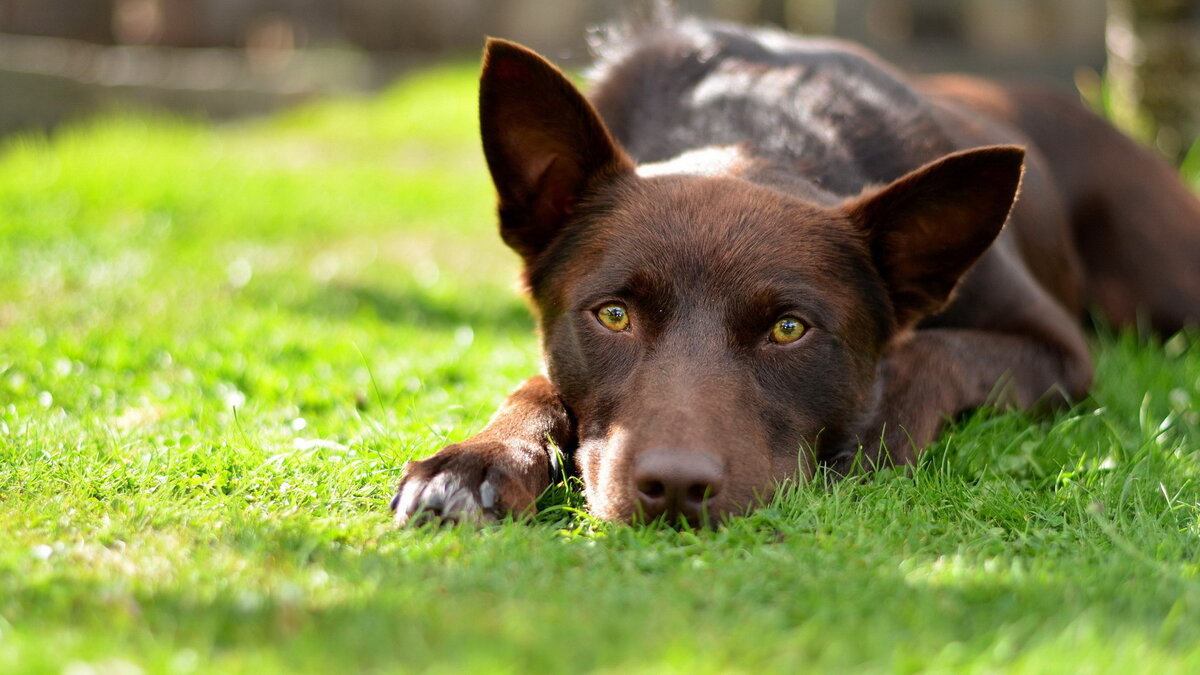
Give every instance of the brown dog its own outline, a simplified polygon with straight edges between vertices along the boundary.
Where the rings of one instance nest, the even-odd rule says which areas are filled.
[[[1035,406],[1079,399],[1089,389],[1093,367],[1079,320],[1092,304],[1118,325],[1143,317],[1167,332],[1200,315],[1200,204],[1170,169],[1067,97],[1041,89],[1005,87],[966,77],[907,79],[854,45],[687,21],[627,35],[602,67],[589,103],[555,67],[527,49],[504,41],[488,42],[481,79],[480,110],[484,150],[499,197],[501,236],[524,260],[524,277],[538,313],[547,373],[520,386],[481,433],[409,466],[392,505],[401,524],[419,514],[451,520],[480,520],[527,511],[558,473],[556,448],[573,457],[591,512],[604,519],[716,520],[751,508],[783,480],[808,478],[819,463],[845,473],[859,457],[866,466],[912,463],[946,419],[984,404]]]

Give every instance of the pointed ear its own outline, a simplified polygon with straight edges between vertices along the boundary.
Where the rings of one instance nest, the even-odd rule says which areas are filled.
[[[498,194],[502,239],[529,263],[549,244],[575,209],[580,198],[589,185],[602,178],[633,170],[633,163],[617,145],[594,108],[559,69],[529,49],[507,41],[490,39],[486,45],[480,85],[480,123],[485,156]]]
[[[992,243],[1001,230],[1015,201],[1023,170],[1024,149],[1017,146],[993,146],[953,153],[926,165],[875,191],[870,191],[844,205],[851,218],[866,232],[874,262],[891,296],[897,327],[905,327],[942,308],[960,279]]]

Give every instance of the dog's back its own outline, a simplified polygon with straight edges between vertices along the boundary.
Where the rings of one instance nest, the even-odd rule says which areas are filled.
[[[1200,319],[1200,203],[1178,179],[1175,168],[1120,133],[1081,105],[1078,99],[1044,86],[996,84],[959,76],[941,76],[922,81],[922,89],[937,100],[949,100],[1020,130],[1046,160],[1052,182],[1070,222],[1072,245],[1082,262],[1086,299],[1114,326],[1128,326],[1142,320],[1158,331],[1168,334]]]
[[[738,26],[685,20],[644,27],[609,39],[614,47],[602,48],[590,98],[621,145],[640,163],[660,162],[700,148],[735,145],[742,154],[759,162],[760,173],[774,171],[776,181],[811,180],[810,195],[830,203],[859,193],[866,185],[885,183],[922,164],[955,149],[930,112],[928,103],[893,71],[869,53],[849,43],[828,39],[804,39],[768,29],[750,30]],[[759,175],[766,183],[772,176]]]

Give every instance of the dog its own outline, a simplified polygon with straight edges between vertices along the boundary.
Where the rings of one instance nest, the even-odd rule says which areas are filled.
[[[484,55],[479,98],[483,150],[497,191],[500,235],[523,261],[523,280],[537,315],[545,371],[518,387],[479,434],[408,465],[392,504],[396,522],[481,522],[534,511],[537,498],[565,470],[582,478],[589,511],[603,520],[716,523],[756,507],[786,481],[806,481],[823,465],[831,475],[913,463],[947,420],[984,405],[1050,409],[1085,397],[1094,371],[1083,327],[1086,311],[1096,309],[1116,327],[1142,322],[1169,333],[1200,316],[1200,204],[1168,165],[1123,136],[1073,98],[1041,87],[1004,85],[964,76],[907,77],[855,44],[694,20],[677,20],[621,35],[602,57],[588,98],[546,59],[515,43],[490,39]]]

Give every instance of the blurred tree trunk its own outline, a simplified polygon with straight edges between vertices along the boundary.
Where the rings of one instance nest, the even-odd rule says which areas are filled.
[[[1110,102],[1115,121],[1136,136],[1151,142],[1169,158],[1179,162],[1200,135],[1200,3],[1196,0],[1108,0],[1109,15],[1106,35]]]

